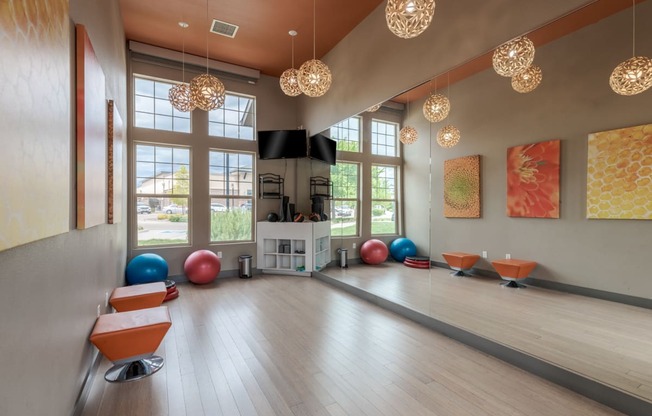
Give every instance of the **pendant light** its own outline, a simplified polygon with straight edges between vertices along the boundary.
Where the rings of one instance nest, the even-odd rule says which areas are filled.
[[[632,11],[633,11],[632,52],[633,57],[619,64],[613,71],[610,77],[609,83],[613,91],[621,95],[629,96],[641,93],[648,89],[652,86],[652,59],[644,56],[636,56],[635,51],[635,0],[632,0],[633,4]]]
[[[524,71],[512,77],[511,82],[512,88],[516,91],[520,93],[528,93],[536,89],[542,80],[542,72],[541,68],[536,65],[532,65]]]
[[[193,111],[196,107],[191,97],[191,93],[189,85],[185,83],[185,30],[190,26],[185,22],[178,22],[179,26],[184,30],[182,38],[182,83],[176,85],[170,88],[168,96],[171,105],[177,110],[183,112],[188,112]]]
[[[414,127],[410,126],[405,126],[400,130],[399,135],[399,139],[402,143],[407,145],[415,143],[418,139],[418,132]],[[409,97],[407,103],[407,117],[409,120]]]
[[[286,95],[294,97],[301,94],[301,90],[299,86],[298,77],[299,71],[294,68],[294,38],[298,33],[294,30],[290,30],[289,34],[292,40],[292,67],[284,71],[279,80],[280,86],[282,90]]]
[[[313,0],[313,59],[303,63],[299,69],[298,79],[301,92],[310,97],[319,97],[324,95],[329,89],[332,82],[332,78],[330,70],[327,65],[315,57],[316,51],[315,41],[316,33],[316,0]]]
[[[382,103],[379,103],[370,107],[365,110],[367,112],[373,112],[371,113],[378,111],[382,105]]]
[[[193,79],[190,84],[191,95],[192,101],[196,104],[197,108],[207,111],[215,110],[223,106],[225,99],[225,89],[223,83],[216,77],[209,74],[208,31],[206,34],[206,73],[198,76]],[[206,1],[206,23],[208,23],[208,0]]]
[[[388,27],[392,33],[401,38],[407,39],[417,37],[428,28],[434,15],[435,7],[435,0],[388,0],[385,11],[386,13],[386,19]]]
[[[456,145],[459,141],[461,136],[459,129],[452,125],[448,125],[440,129],[437,135],[437,143],[443,148],[450,148]],[[447,75],[447,82],[448,96],[450,96],[450,72]]]
[[[493,67],[497,74],[507,77],[512,77],[526,70],[532,63],[534,59],[535,51],[533,42],[525,36],[521,36],[506,43],[500,46],[494,51],[492,59]]]
[[[435,80],[435,94],[433,94],[432,89],[430,95],[424,103],[423,108],[423,112],[424,116],[428,121],[433,122],[439,122],[443,120],[448,116],[450,109],[450,103],[449,99],[445,96],[436,92],[437,89],[436,84],[436,77]]]

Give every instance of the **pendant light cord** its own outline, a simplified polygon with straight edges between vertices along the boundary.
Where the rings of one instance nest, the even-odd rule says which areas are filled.
[[[633,36],[632,34],[633,39],[632,41],[633,47],[632,57],[636,56],[635,53],[635,29],[636,25],[635,14],[636,0],[633,0],[633,9],[632,7],[633,13]]]
[[[291,51],[292,49],[292,69],[294,69],[294,36],[290,36],[292,37],[291,42],[292,46]]]
[[[182,27],[183,32],[182,39],[182,83],[185,83],[185,29],[187,29]]]
[[[206,65],[207,75],[209,72],[209,47],[208,34],[208,30],[206,33]],[[209,18],[209,4],[208,0],[206,0],[206,23],[208,26]]]
[[[315,50],[316,48],[316,0],[313,0],[313,59],[316,59],[316,54]]]

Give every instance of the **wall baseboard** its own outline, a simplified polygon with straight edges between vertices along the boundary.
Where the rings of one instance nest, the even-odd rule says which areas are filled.
[[[103,356],[99,351],[95,351],[95,356],[85,376],[83,384],[74,406],[72,413],[72,416],[81,416],[85,406],[95,379],[100,364]]]

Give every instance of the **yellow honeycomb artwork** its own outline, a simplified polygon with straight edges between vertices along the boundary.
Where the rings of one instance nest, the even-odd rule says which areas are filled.
[[[587,218],[594,219],[652,219],[652,124],[589,134],[588,142],[587,193]]]

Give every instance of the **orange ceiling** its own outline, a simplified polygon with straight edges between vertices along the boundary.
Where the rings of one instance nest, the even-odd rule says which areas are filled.
[[[291,38],[287,31],[295,30],[299,33],[295,38],[295,68],[313,57],[313,1],[302,0],[120,0],[121,12],[127,39],[178,51],[182,50],[184,44],[187,53],[204,57],[208,46],[209,58],[259,70],[264,74],[278,76],[292,65]],[[330,50],[384,0],[318,0],[316,4],[316,55],[319,59]],[[240,26],[234,39],[207,32],[213,18]],[[186,21],[190,25],[186,30],[179,28],[178,21]]]

